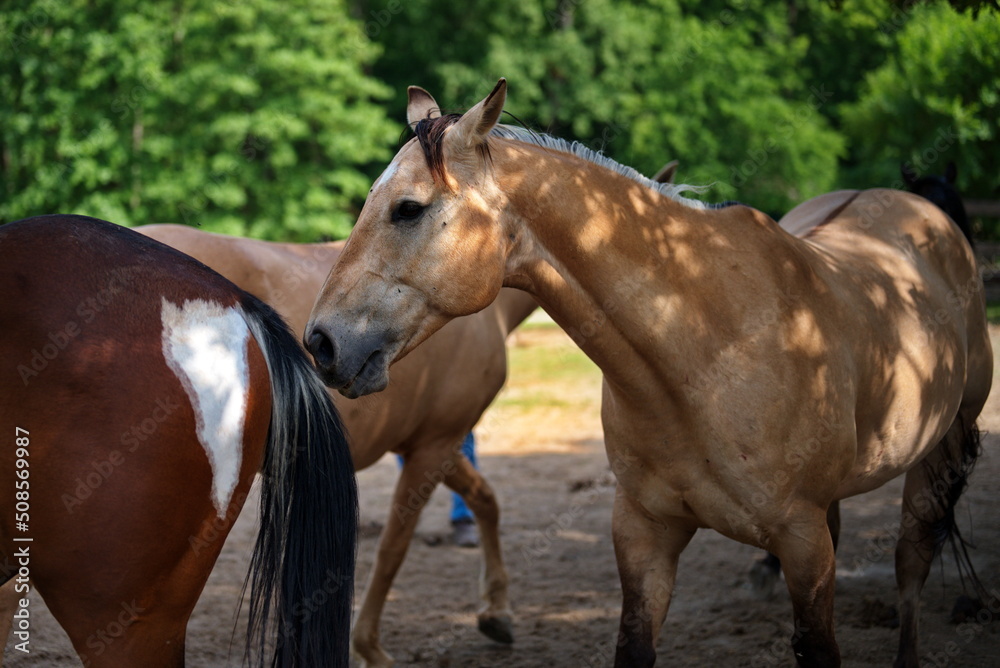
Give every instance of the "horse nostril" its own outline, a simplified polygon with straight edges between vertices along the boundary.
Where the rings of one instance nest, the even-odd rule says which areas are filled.
[[[322,368],[328,368],[334,363],[335,357],[335,351],[334,346],[330,338],[320,331],[314,330],[308,340],[308,349],[314,358],[316,365]]]

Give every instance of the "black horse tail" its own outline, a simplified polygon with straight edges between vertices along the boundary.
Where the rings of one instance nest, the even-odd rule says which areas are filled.
[[[967,420],[960,411],[956,416],[954,425],[941,443],[943,458],[936,467],[925,461],[932,494],[940,513],[939,517],[931,522],[929,527],[934,540],[935,553],[939,553],[947,543],[952,547],[963,588],[967,581],[983,602],[988,601],[990,597],[975,571],[968,549],[972,545],[961,535],[955,514],[955,507],[966,488],[975,465],[982,451],[980,433],[975,420]]]
[[[352,459],[340,418],[328,394],[285,322],[269,307],[248,294],[242,301],[245,319],[266,360],[272,388],[272,416],[262,471],[259,530],[244,588],[250,587],[249,616],[245,655],[248,660],[256,647],[258,665],[265,666],[271,630],[277,631],[271,666],[348,668],[358,516],[357,490]]]

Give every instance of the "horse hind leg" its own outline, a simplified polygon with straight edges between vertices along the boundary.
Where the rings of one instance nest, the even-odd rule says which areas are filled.
[[[919,597],[934,558],[947,542],[951,542],[955,550],[960,573],[968,576],[974,588],[981,592],[982,587],[975,575],[966,548],[955,522],[955,506],[965,488],[980,449],[979,433],[974,420],[966,417],[960,412],[944,437],[930,454],[906,474],[903,497],[901,529],[895,552],[896,579],[899,593],[900,641],[894,668],[918,668],[918,647]]]
[[[483,567],[481,581],[481,595],[486,605],[478,614],[478,629],[492,640],[506,644],[513,643],[512,614],[508,599],[508,576],[503,562],[498,528],[500,511],[494,494],[488,483],[463,455],[455,460],[456,468],[447,474],[444,481],[448,487],[462,496],[474,514],[480,529],[483,554]]]
[[[406,456],[395,488],[391,507],[387,521],[381,533],[361,605],[356,617],[351,637],[351,651],[363,668],[388,668],[394,665],[394,659],[380,646],[379,625],[384,605],[393,581],[404,560],[414,534],[421,513],[440,481],[444,479],[447,459],[440,457],[440,453],[452,445],[441,447],[433,442],[415,445]]]

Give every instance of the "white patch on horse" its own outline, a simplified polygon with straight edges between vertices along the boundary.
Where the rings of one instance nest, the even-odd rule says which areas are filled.
[[[225,516],[239,476],[248,390],[247,341],[250,333],[239,309],[198,299],[186,301],[180,307],[162,297],[163,353],[168,365],[181,381],[194,410],[198,438],[205,450],[213,472],[212,499],[220,518]]]
[[[372,191],[382,183],[392,179],[398,169],[399,165],[395,158],[386,168],[373,184],[371,189]]]

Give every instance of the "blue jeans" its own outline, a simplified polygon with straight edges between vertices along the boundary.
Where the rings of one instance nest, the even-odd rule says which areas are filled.
[[[474,520],[474,516],[462,498],[458,493],[452,492],[452,509],[450,519],[452,523],[468,520]],[[461,452],[478,471],[478,467],[475,452],[475,442],[474,435],[470,432],[463,441],[461,448]],[[403,458],[397,455],[398,461],[401,467],[403,463]]]

